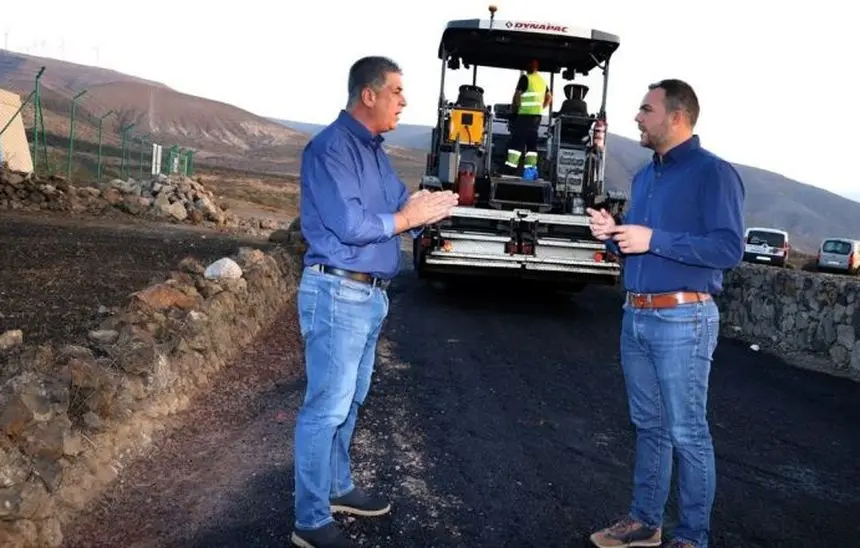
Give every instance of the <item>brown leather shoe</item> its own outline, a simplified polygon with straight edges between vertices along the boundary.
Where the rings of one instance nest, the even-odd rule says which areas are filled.
[[[659,547],[662,543],[661,536],[661,528],[650,528],[639,522],[629,517],[625,517],[609,526],[592,534],[590,538],[591,542],[599,548],[655,547]]]

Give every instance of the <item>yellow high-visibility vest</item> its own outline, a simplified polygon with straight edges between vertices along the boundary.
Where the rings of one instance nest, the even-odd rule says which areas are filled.
[[[547,89],[547,84],[538,72],[526,74],[528,82],[528,87],[526,91],[521,94],[518,114],[523,115],[541,115],[545,96]]]

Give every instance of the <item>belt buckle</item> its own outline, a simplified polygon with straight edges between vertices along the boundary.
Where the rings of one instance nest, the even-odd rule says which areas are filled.
[[[390,284],[390,280],[388,280],[381,278],[375,277],[372,281],[371,285],[378,288],[382,290],[386,290]]]
[[[350,275],[350,279],[366,284],[373,288],[385,289],[390,281],[379,277],[370,275],[365,273],[353,273]]]
[[[631,292],[628,296],[628,301],[636,308],[640,308],[643,303],[643,298],[646,302],[646,303],[651,301],[651,295],[644,293],[635,293]]]
[[[652,294],[630,293],[630,301],[632,305],[636,308],[640,308],[646,305],[652,304]]]

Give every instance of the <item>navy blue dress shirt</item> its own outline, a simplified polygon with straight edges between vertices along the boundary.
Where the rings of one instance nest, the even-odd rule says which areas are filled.
[[[633,178],[629,207],[622,220],[623,224],[643,225],[653,229],[649,252],[639,254],[621,254],[616,242],[608,239],[606,248],[622,257],[624,262],[623,279],[626,291],[642,293],[655,293],[681,291],[694,291],[718,294],[722,292],[723,272],[736,266],[743,260],[744,210],[745,189],[739,174],[731,164],[701,147],[699,137],[695,135],[661,157],[655,154],[652,161],[641,169]]]
[[[301,228],[308,246],[304,259],[305,266],[321,264],[390,279],[397,274],[400,264],[400,238],[395,233],[394,215],[404,205],[409,196],[407,188],[399,179],[382,147],[383,139],[381,135],[374,136],[366,127],[346,111],[341,111],[336,120],[320,132],[308,143],[303,152],[300,172],[301,184],[300,210]]]

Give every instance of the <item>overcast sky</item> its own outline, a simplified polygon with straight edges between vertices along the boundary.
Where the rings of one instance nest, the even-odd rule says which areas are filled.
[[[697,130],[705,146],[732,161],[767,169],[844,195],[860,190],[856,171],[855,133],[860,125],[855,71],[844,71],[860,51],[860,40],[847,5],[831,0],[797,2],[718,0],[645,2],[630,0],[559,1],[547,0],[509,0],[497,2],[497,19],[549,21],[603,30],[621,36],[621,47],[611,63],[608,109],[610,131],[633,138],[639,136],[633,118],[648,83],[670,76],[688,80],[699,94],[702,112]],[[441,64],[436,60],[439,36],[447,20],[488,16],[488,1],[466,0],[352,2],[329,0],[286,2],[247,0],[216,5],[215,1],[152,1],[130,4],[126,14],[114,0],[41,0],[36,6],[23,2],[4,2],[0,12],[0,36],[9,49],[105,67],[159,81],[179,91],[226,102],[264,116],[323,123],[331,121],[345,102],[347,70],[354,59],[367,54],[389,55],[403,66],[408,105],[402,123],[433,124]],[[508,102],[518,74],[494,71],[478,77],[489,102]],[[470,79],[470,72],[462,69],[450,79],[446,93],[454,96],[458,85]],[[590,108],[599,106],[600,84],[591,76]]]

